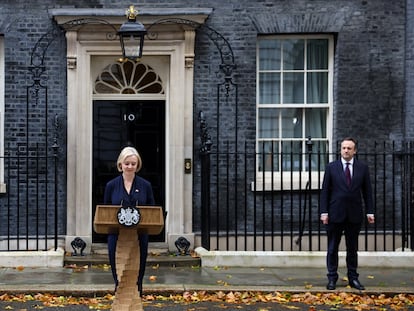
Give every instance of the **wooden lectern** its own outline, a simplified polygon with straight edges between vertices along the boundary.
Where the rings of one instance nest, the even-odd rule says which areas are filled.
[[[104,234],[118,234],[118,239],[116,251],[116,268],[118,280],[118,285],[112,305],[112,310],[117,311],[142,311],[143,307],[140,295],[137,288],[137,281],[140,263],[140,250],[138,241],[138,235],[144,233],[151,235],[155,235],[160,234],[164,226],[164,219],[162,207],[156,206],[137,206],[140,213],[140,222],[136,225],[127,227],[119,223],[117,214],[121,206],[107,205],[97,205],[94,220],[94,229],[97,233]]]

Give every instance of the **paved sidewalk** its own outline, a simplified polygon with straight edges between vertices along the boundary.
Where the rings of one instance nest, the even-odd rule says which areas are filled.
[[[326,292],[326,272],[324,268],[272,268],[206,267],[190,266],[176,267],[155,265],[147,267],[144,283],[144,294],[205,290],[210,291],[268,291],[291,292]],[[74,295],[96,295],[113,292],[114,288],[112,277],[107,265],[93,265],[75,269],[66,267],[56,268],[25,268],[21,270],[14,268],[0,268],[0,293],[20,293],[49,292]],[[387,293],[391,294],[400,293],[414,293],[414,268],[360,268],[360,281],[366,288],[365,293]],[[349,287],[342,273],[338,282],[336,291],[359,292]]]

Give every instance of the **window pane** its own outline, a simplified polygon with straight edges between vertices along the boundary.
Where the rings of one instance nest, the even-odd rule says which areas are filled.
[[[304,70],[304,40],[300,39],[296,40],[293,39],[289,40],[283,40],[283,70]]]
[[[304,76],[302,72],[300,73],[284,73],[283,78],[283,103],[304,103]]]
[[[310,159],[311,163],[310,163],[312,171],[324,169],[328,163],[329,159],[329,157],[327,153],[327,141],[313,141],[312,148],[312,153]],[[309,157],[307,157],[307,162],[305,166],[306,170],[309,170]]]
[[[280,103],[280,73],[261,73],[259,77],[259,82],[260,86],[259,90],[259,104],[271,104]]]
[[[328,72],[312,72],[307,74],[307,103],[328,103]]]
[[[282,137],[285,138],[301,138],[303,137],[302,128],[302,109],[281,109],[282,125]]]
[[[303,168],[302,165],[303,165],[302,160],[301,153],[302,155],[302,141],[293,141],[289,142],[283,142],[282,147],[282,153],[283,151],[282,160],[283,171],[299,171],[299,169]]]
[[[273,141],[265,141],[259,143],[258,158],[259,167],[259,171],[263,171],[263,167],[265,171],[275,171],[279,170],[279,162],[278,158],[279,154],[278,149],[278,143]]]
[[[312,39],[307,41],[307,67],[309,70],[320,69],[328,70],[328,39]]]
[[[280,40],[259,40],[259,70],[280,70],[280,58],[281,60],[280,51]]]
[[[314,109],[305,109],[305,126],[306,124],[305,135],[306,137],[310,136],[312,138],[326,138],[327,114],[327,109],[318,109],[312,108]]]
[[[259,129],[259,138],[275,138],[279,136],[278,110],[276,109],[259,109],[259,125],[258,123]]]

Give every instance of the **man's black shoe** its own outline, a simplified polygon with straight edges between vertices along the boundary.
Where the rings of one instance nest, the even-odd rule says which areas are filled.
[[[350,280],[349,283],[350,287],[360,290],[365,290],[365,287],[360,283],[358,279],[352,279],[354,280]]]
[[[329,281],[326,287],[328,290],[335,290],[336,288],[336,282],[332,280],[329,280]]]

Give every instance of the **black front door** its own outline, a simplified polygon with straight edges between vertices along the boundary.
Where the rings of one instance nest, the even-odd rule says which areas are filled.
[[[165,101],[94,101],[93,108],[93,200],[92,212],[94,217],[96,205],[102,204],[105,186],[108,181],[119,174],[116,168],[116,162],[121,149],[128,145],[135,147],[141,155],[143,165],[139,175],[152,183],[156,204],[165,207]],[[93,243],[99,243],[106,242],[106,236],[93,232]],[[150,241],[164,242],[165,238],[164,231],[158,236],[151,236]]]

